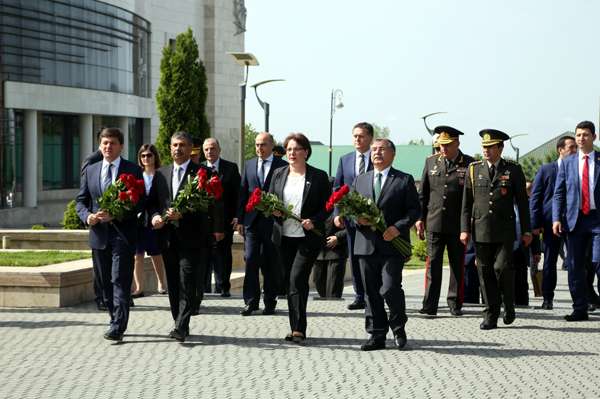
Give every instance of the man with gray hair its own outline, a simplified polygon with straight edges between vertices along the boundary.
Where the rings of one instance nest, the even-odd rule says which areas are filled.
[[[165,264],[171,313],[175,323],[174,327],[169,336],[182,343],[189,334],[189,325],[193,304],[196,299],[196,287],[200,276],[204,275],[211,244],[223,238],[223,213],[221,201],[217,201],[207,212],[193,212],[181,213],[172,207],[172,203],[185,185],[189,177],[193,178],[200,168],[205,168],[210,175],[211,171],[207,167],[191,162],[192,138],[188,133],[179,132],[172,135],[170,147],[173,163],[162,167],[156,172],[153,183],[156,187],[154,198],[150,199],[155,206],[151,210],[152,224],[159,232],[159,240]]]

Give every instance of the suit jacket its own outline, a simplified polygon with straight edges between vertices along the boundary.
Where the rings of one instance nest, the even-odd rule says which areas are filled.
[[[513,242],[516,237],[514,204],[518,207],[521,230],[522,234],[531,233],[529,207],[525,184],[525,178],[521,166],[513,161],[500,159],[494,178],[490,179],[489,169],[486,161],[477,161],[470,164],[468,175],[464,189],[462,209],[461,231],[472,233],[474,241],[486,243]]]
[[[410,229],[421,216],[420,202],[413,177],[392,167],[389,172],[381,191],[377,204],[378,208],[382,211],[386,226],[394,226],[400,231],[400,235],[410,242]],[[380,232],[372,230],[370,226],[363,226],[356,223],[356,233],[354,245],[354,255],[373,255],[398,256],[398,252],[391,243],[384,240]],[[356,177],[353,189],[360,194],[368,198],[374,199],[373,183],[374,177],[374,170]]]
[[[253,158],[247,161],[245,165],[241,183],[237,215],[238,219],[238,223],[242,224],[247,228],[253,226],[257,220],[262,220],[265,218],[257,211],[253,211],[249,213],[245,213],[245,206],[251,194],[257,187],[263,190],[268,190],[274,171],[289,164],[286,161],[280,158],[274,156],[272,164],[262,187],[260,186],[260,182],[257,174],[258,158]]]
[[[448,168],[444,157],[438,154],[428,157],[424,166],[421,182],[421,188],[419,198],[421,203],[422,219],[426,224],[427,231],[459,235],[460,231],[460,219],[461,215],[463,190],[469,164],[475,160],[459,151],[459,153],[453,166]]]
[[[552,221],[562,221],[561,217],[564,213],[566,217],[567,231],[572,232],[576,225],[581,206],[580,201],[581,184],[579,176],[579,152],[564,159],[558,171],[553,199],[552,210]],[[599,179],[600,175],[600,153],[595,152],[594,183],[594,196],[596,209],[600,210],[600,183]]]
[[[536,175],[533,182],[529,204],[531,217],[531,223],[532,229],[537,229],[547,227],[552,224],[552,205],[556,178],[558,174],[558,162],[555,161],[541,166]],[[552,232],[546,232],[549,234]]]
[[[76,198],[76,210],[81,220],[86,224],[88,216],[99,211],[98,200],[102,196],[101,185],[101,176],[102,162],[97,162],[87,166],[84,171],[81,180],[79,193]],[[116,220],[112,222],[125,238],[130,246],[135,246],[137,238],[137,214],[144,208],[145,200],[145,194],[140,199],[135,209],[128,213],[121,222]],[[105,249],[108,243],[110,234],[118,234],[115,229],[110,227],[109,223],[98,223],[90,227],[89,237],[90,247],[93,249]],[[115,181],[123,174],[132,174],[138,179],[143,179],[141,167],[131,162],[121,158]]]
[[[237,214],[239,198],[241,178],[237,164],[220,158],[219,165],[218,176],[222,183],[224,191],[223,196],[224,224],[227,231],[231,231],[231,221]],[[206,161],[202,164],[206,166]]]
[[[334,190],[336,190],[340,187],[345,184],[351,187],[356,177],[355,163],[356,161],[356,151],[353,152],[343,155],[340,159],[334,182]],[[368,165],[365,171],[370,171],[374,169],[371,161],[369,158]]]
[[[310,165],[306,165],[305,183],[303,191],[301,212],[299,216],[303,219],[311,219],[315,227],[323,233],[325,230],[325,221],[329,214],[325,209],[326,202],[331,194],[331,188],[327,173]],[[284,188],[289,174],[289,167],[278,168],[274,173],[270,183],[269,192],[276,194],[282,201]],[[273,243],[277,246],[281,245],[281,239],[283,235],[283,218],[274,218],[272,237]],[[324,238],[311,231],[304,230],[305,236],[310,246],[319,249],[322,243]]]
[[[325,222],[324,238],[336,235],[338,242],[334,248],[327,248],[324,240],[321,250],[316,260],[334,260],[348,258],[347,233],[346,228],[340,229],[336,227],[333,221],[335,215],[330,215]]]
[[[176,225],[170,222],[157,231],[160,246],[164,249],[175,245],[179,248],[187,248],[191,249],[208,248],[213,241],[212,232],[224,232],[223,211],[223,201],[216,201],[207,212],[196,212],[184,213]],[[170,164],[157,169],[152,186],[156,186],[155,198],[151,201],[157,205],[151,212],[153,216],[162,215],[171,207],[173,196],[172,177],[174,165]],[[178,194],[186,184],[188,177],[193,178],[200,168],[205,168],[210,175],[211,170],[203,166],[189,162],[178,190]]]

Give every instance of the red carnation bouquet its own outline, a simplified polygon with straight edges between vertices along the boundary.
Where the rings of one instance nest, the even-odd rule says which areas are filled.
[[[210,206],[216,201],[221,199],[223,194],[223,189],[222,184],[218,176],[214,175],[209,178],[208,171],[204,168],[200,168],[195,177],[188,176],[185,185],[176,197],[171,204],[171,208],[182,214],[190,212],[207,212]],[[167,221],[166,215],[162,216],[163,221]]]
[[[290,204],[287,208],[284,203],[275,194],[263,191],[259,188],[256,188],[250,196],[245,207],[245,212],[250,212],[257,210],[267,217],[270,217],[275,211],[279,211],[283,216],[284,219],[292,219],[301,223],[302,219],[297,215],[292,212],[292,207]],[[324,234],[319,230],[314,227],[311,231],[318,235],[322,236]]]
[[[134,209],[136,205],[144,194],[145,190],[144,179],[136,179],[134,175],[130,174],[122,174],[114,183],[109,186],[98,200],[99,209],[108,212],[115,220],[122,221],[126,214]]]
[[[326,204],[326,211],[331,212],[335,206],[338,208],[340,216],[352,219],[356,222],[360,217],[368,220],[372,229],[383,233],[388,227],[380,210],[372,199],[366,197],[355,191],[351,191],[347,185],[343,185],[337,191],[333,192]],[[399,236],[390,241],[397,251],[407,259],[412,255],[412,247],[410,242]]]

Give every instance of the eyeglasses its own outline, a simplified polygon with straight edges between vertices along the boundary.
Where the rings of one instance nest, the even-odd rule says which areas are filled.
[[[142,158],[150,158],[154,156],[154,154],[150,153],[144,153],[139,156]]]
[[[287,148],[286,151],[290,153],[295,152],[297,152],[305,150],[303,147],[296,147],[292,148]]]

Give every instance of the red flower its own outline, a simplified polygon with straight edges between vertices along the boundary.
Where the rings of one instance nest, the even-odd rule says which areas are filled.
[[[141,195],[138,191],[132,190],[129,191],[131,200],[136,205],[139,200]]]
[[[200,168],[197,173],[198,181],[198,188],[202,190],[203,189],[205,189],[207,181],[208,181],[208,173],[206,169],[204,168]]]
[[[327,212],[331,212],[337,203],[342,200],[342,199],[345,195],[349,193],[350,190],[348,185],[344,184],[344,185],[340,187],[337,191],[333,192],[330,197],[327,201],[326,206],[326,210]]]
[[[143,179],[137,179],[136,182],[135,187],[136,185],[136,191],[140,194],[145,193],[145,184]]]
[[[260,204],[262,197],[262,192],[260,188],[256,188],[252,193],[247,202],[245,209],[246,212],[252,212],[255,208],[256,206]]]
[[[128,200],[129,200],[130,197],[129,197],[128,193],[124,191],[120,191],[118,194],[118,198],[119,200],[124,202]]]
[[[208,193],[213,195],[213,196],[216,200],[220,200],[222,196],[223,192],[223,188],[220,180],[218,176],[217,175],[213,175],[208,182],[207,187],[206,185],[206,190]]]

